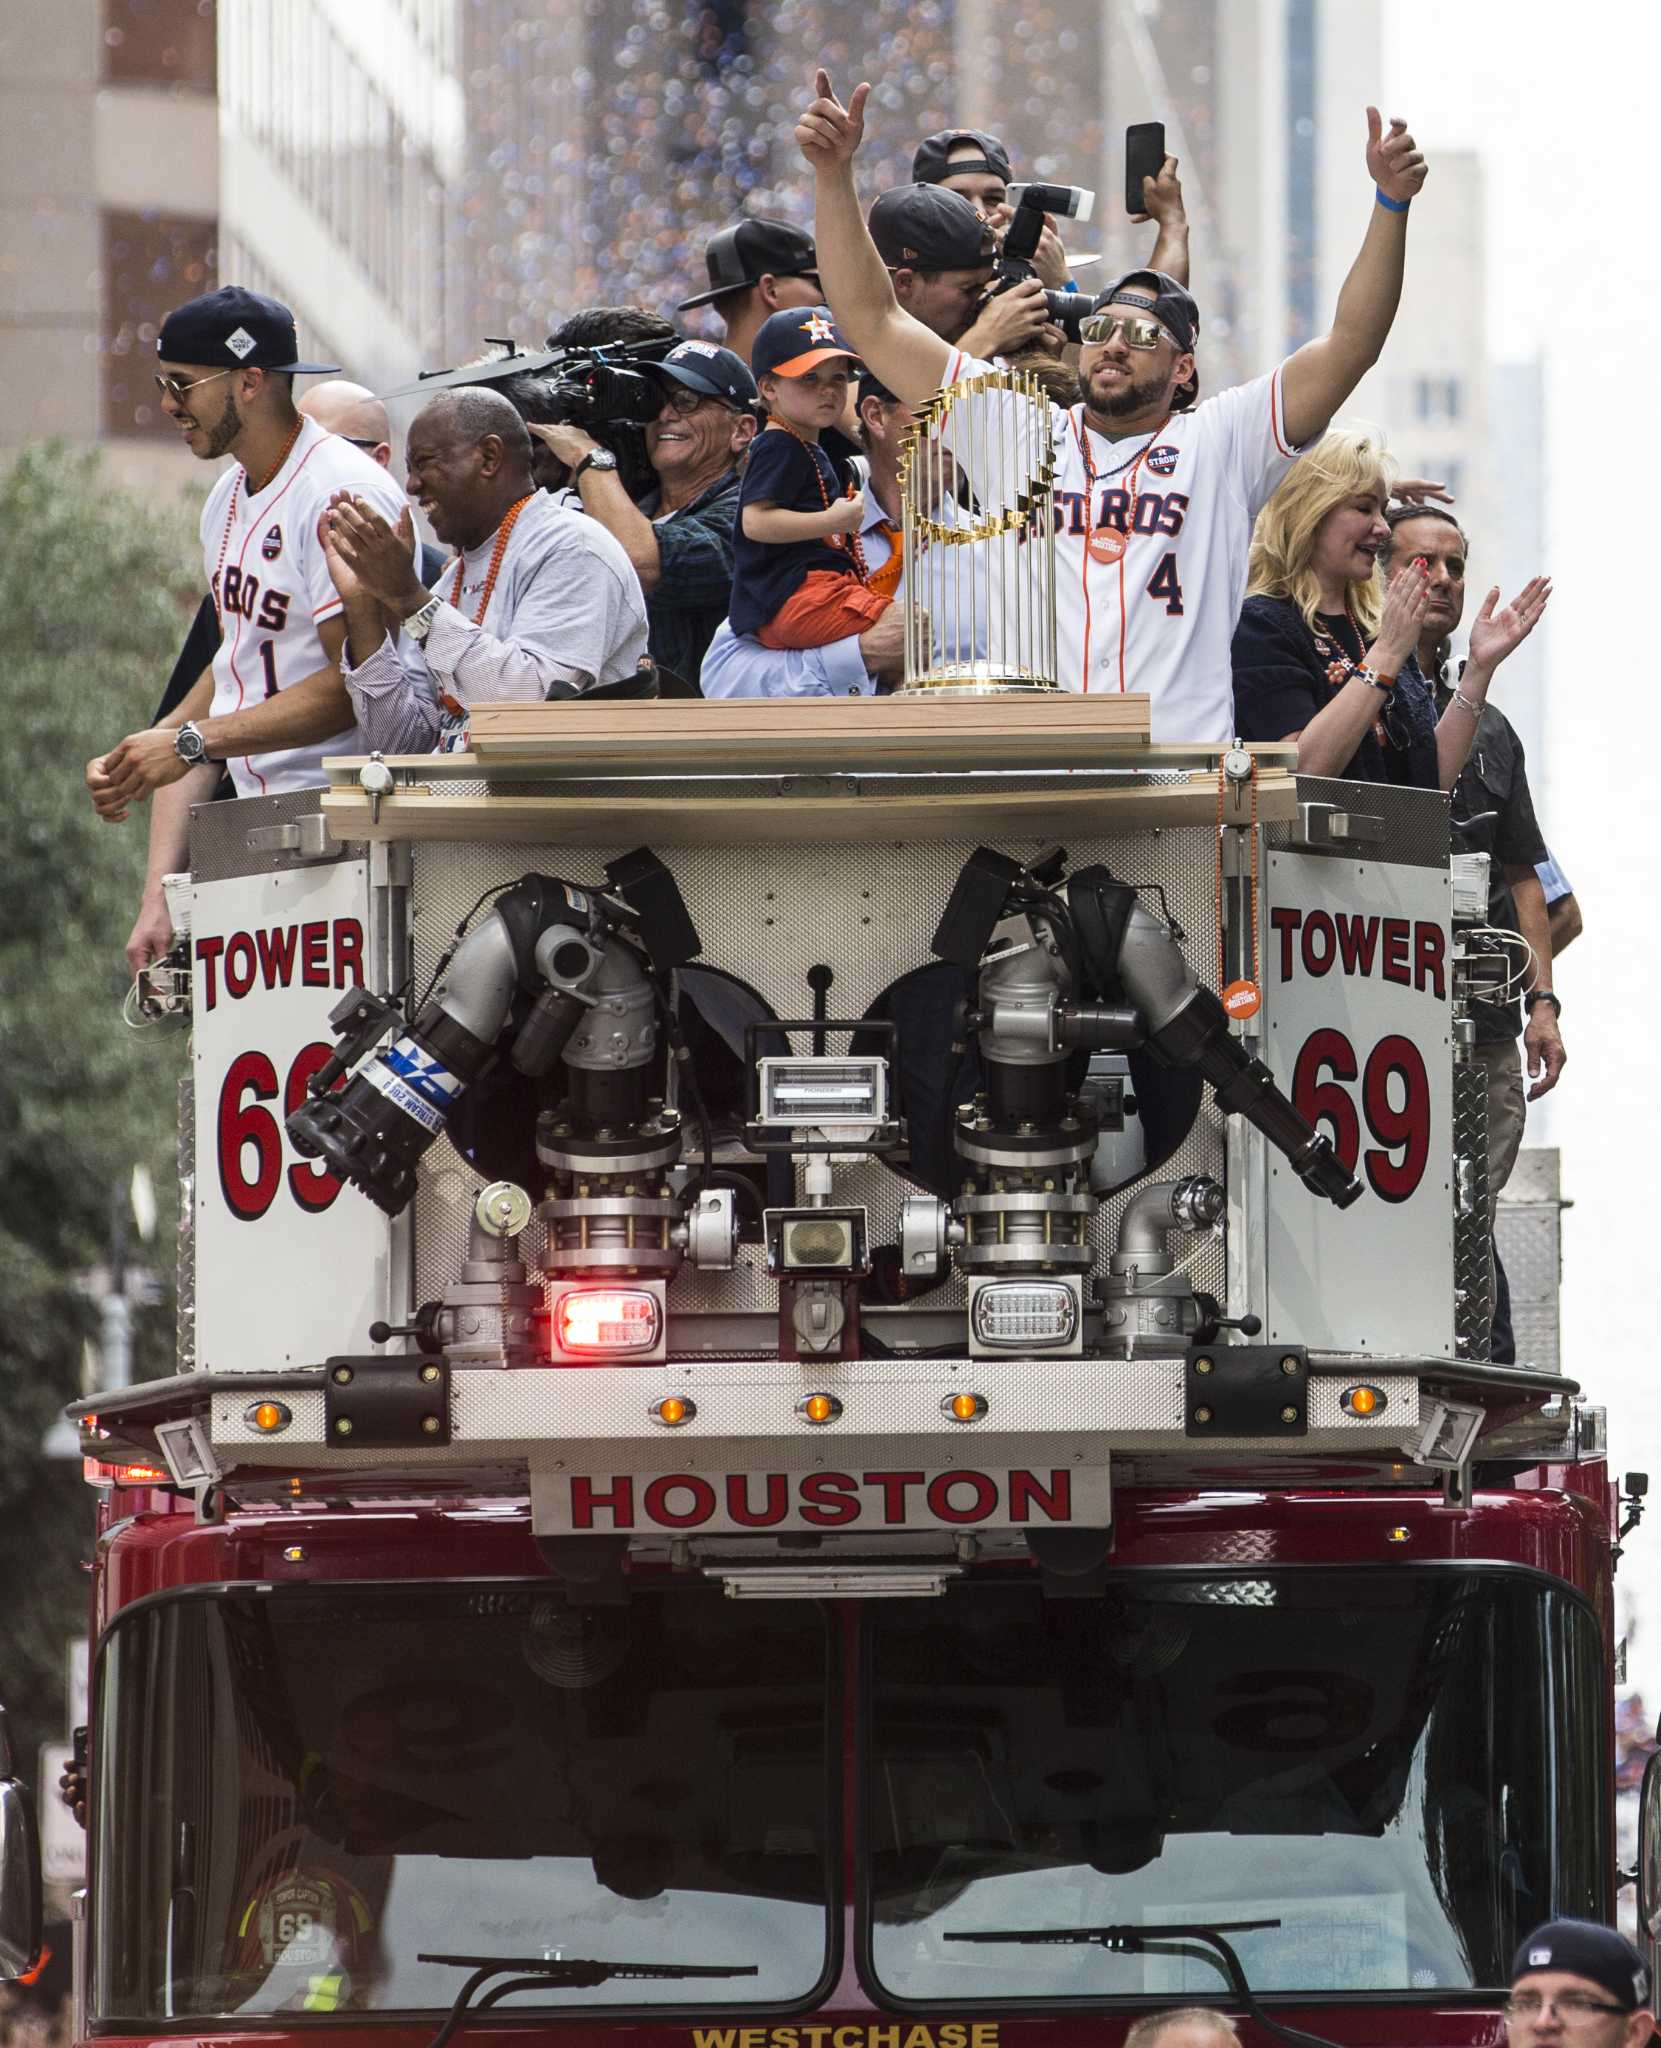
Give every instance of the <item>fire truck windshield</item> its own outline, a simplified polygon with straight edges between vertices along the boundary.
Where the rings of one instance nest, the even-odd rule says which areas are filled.
[[[1515,1944],[1530,1927],[1559,1914],[1607,1918],[1603,1652],[1593,1615],[1562,1586],[1520,1570],[1270,1568],[1221,1576],[1144,1570],[1111,1582],[1107,1599],[1045,1600],[1036,1589],[964,1586],[932,1601],[883,1603],[867,1615],[867,1966],[888,1996],[918,2002],[1171,1997],[1227,2000],[1222,1965],[1199,1944],[1023,1944],[1008,1931],[1278,1921],[1231,1937],[1255,1992],[1406,1995],[1502,1988]],[[1005,1931],[1002,1941],[951,1941],[977,1931]]]
[[[105,1641],[99,1669],[93,2002],[100,2020],[127,2021],[443,2010],[459,1989],[455,1968],[417,1955],[467,1953],[651,1964],[655,1974],[598,1981],[580,1969],[516,1998],[503,2010],[801,2003],[828,1970],[828,1628],[816,1606],[733,1603],[706,1585],[635,1596],[627,1607],[574,1611],[538,1587],[430,1585],[224,1589],[155,1598],[121,1616]],[[672,1965],[755,1964],[715,1990]]]

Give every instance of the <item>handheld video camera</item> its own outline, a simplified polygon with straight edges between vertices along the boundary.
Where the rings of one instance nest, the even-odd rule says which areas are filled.
[[[631,497],[638,497],[657,481],[646,458],[643,430],[660,412],[663,402],[662,387],[646,371],[676,345],[677,336],[657,340],[560,349],[531,360],[535,366],[518,369],[496,382],[526,419],[539,423],[568,423],[588,433],[617,455],[621,478]]]
[[[1048,213],[1089,222],[1096,194],[1088,188],[1046,183],[1014,183],[1008,187],[1007,198],[1014,215],[1004,235],[995,266],[994,296],[1037,274],[1033,260]],[[1063,328],[1071,341],[1078,342],[1080,326],[1089,313],[1092,299],[1088,293],[1045,290],[1050,319]]]

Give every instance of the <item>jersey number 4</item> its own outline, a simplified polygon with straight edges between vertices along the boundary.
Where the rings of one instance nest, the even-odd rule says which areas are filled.
[[[1184,612],[1183,592],[1178,577],[1175,551],[1166,551],[1146,586],[1146,594],[1158,601],[1163,601],[1168,616],[1182,616]]]

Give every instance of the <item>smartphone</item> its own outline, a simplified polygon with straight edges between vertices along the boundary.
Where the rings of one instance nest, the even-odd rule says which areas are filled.
[[[1146,213],[1143,185],[1144,177],[1158,177],[1166,155],[1165,130],[1163,122],[1148,122],[1127,126],[1125,148],[1125,201],[1127,213],[1134,216]]]

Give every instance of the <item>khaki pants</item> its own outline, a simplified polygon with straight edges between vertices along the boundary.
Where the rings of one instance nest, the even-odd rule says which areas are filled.
[[[1524,1132],[1526,1105],[1520,1040],[1477,1045],[1474,1051],[1487,1072],[1489,1226],[1491,1231],[1495,1204],[1514,1167]]]

